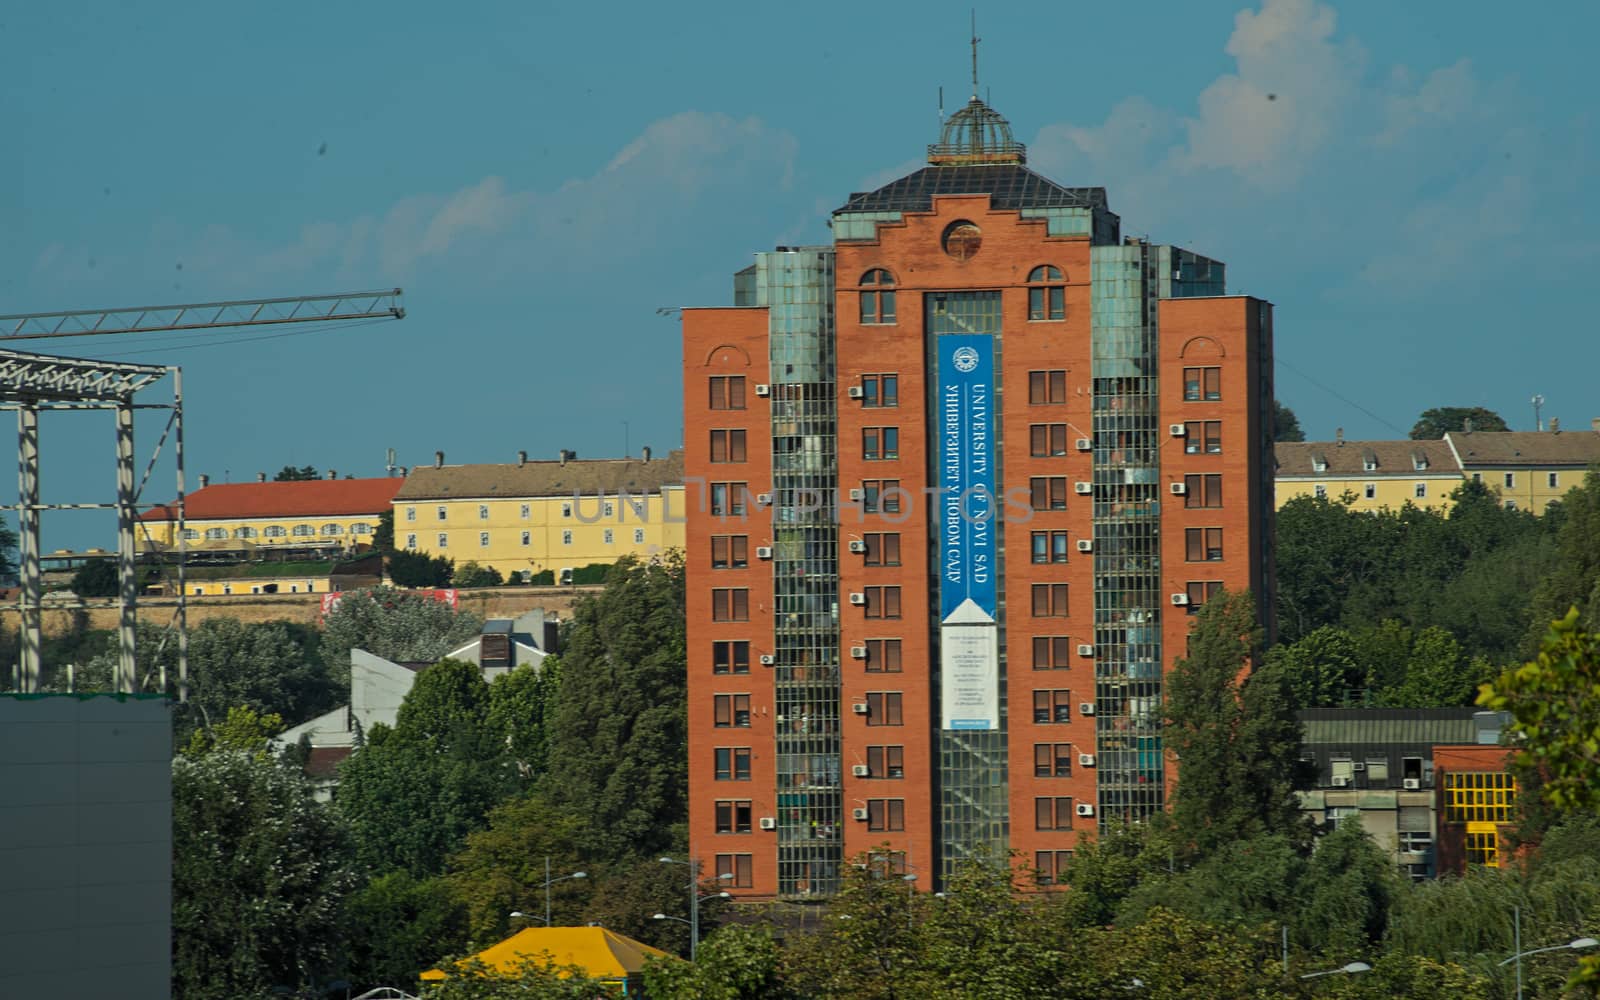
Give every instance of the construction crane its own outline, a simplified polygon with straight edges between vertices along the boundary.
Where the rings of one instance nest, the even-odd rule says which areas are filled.
[[[137,589],[134,531],[140,496],[169,433],[173,436],[176,471],[176,501],[166,507],[175,519],[174,536],[178,541],[176,625],[180,700],[187,696],[187,621],[184,576],[187,548],[184,532],[185,499],[181,368],[34,354],[0,349],[0,407],[18,413],[19,481],[18,517],[20,649],[17,683],[19,691],[37,690],[42,665],[40,512],[47,510],[115,509],[118,518],[119,652],[115,688],[129,694],[136,689],[135,633]],[[405,318],[401,288],[336,294],[0,316],[0,341],[176,331],[192,331],[281,324]],[[114,503],[45,504],[40,502],[39,411],[89,409],[113,410],[116,418],[116,499]],[[142,479],[136,485],[133,442],[133,410],[148,408],[170,409],[170,418]],[[174,379],[172,404],[134,404],[134,394],[170,373]]]

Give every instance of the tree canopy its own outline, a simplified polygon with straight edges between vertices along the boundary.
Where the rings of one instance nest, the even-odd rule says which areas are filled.
[[[382,587],[344,593],[325,617],[321,651],[329,670],[348,677],[349,653],[352,648],[360,648],[395,662],[435,662],[473,637],[482,629],[482,619],[469,612],[456,609],[430,595]]]
[[[1281,442],[1304,442],[1306,438],[1305,434],[1295,413],[1287,406],[1280,401],[1274,400],[1274,440]]]
[[[109,598],[119,596],[119,575],[116,561],[109,559],[92,559],[84,563],[73,574],[69,586],[73,593],[82,598]]]
[[[1506,431],[1511,430],[1503,418],[1493,411],[1480,406],[1466,407],[1435,407],[1423,411],[1408,435],[1413,440],[1439,440],[1447,433],[1460,433],[1466,429],[1466,421],[1471,420],[1471,429],[1475,431]]]
[[[307,481],[320,479],[321,475],[315,467],[307,466],[296,468],[287,464],[273,476],[273,482]]]

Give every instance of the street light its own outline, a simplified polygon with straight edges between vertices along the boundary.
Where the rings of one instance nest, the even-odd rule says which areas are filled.
[[[1501,966],[1516,962],[1516,980],[1518,1000],[1523,1000],[1522,959],[1528,956],[1562,949],[1582,950],[1600,945],[1600,941],[1592,937],[1580,937],[1566,943],[1525,951],[1521,951],[1497,964]],[[1517,912],[1517,933],[1518,945],[1520,948],[1520,908]]]
[[[690,917],[688,921],[691,929],[691,962],[695,960],[697,951],[699,932],[699,905],[702,900],[714,898],[732,898],[729,892],[716,892],[703,896],[699,895],[699,881],[700,861],[697,857],[684,860],[663,856],[658,859],[660,863],[684,865],[690,869],[691,879],[688,885],[690,905]],[[735,878],[732,872],[720,874],[716,876],[718,882]],[[657,919],[673,919],[682,921],[684,918],[669,918],[662,914]]]
[[[1300,975],[1301,979],[1306,979],[1335,974],[1356,974],[1371,971],[1371,966],[1365,962],[1355,961],[1336,969]]]
[[[546,878],[543,885],[545,900],[544,923],[546,927],[551,926],[551,888],[554,884],[568,880],[587,879],[587,872],[580,871],[558,877],[551,878],[551,858],[546,855]],[[514,918],[521,918],[532,919],[534,915],[518,910],[514,910],[508,915]]]

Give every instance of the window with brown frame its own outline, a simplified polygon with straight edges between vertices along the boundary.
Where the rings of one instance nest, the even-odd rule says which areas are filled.
[[[861,406],[869,408],[898,407],[898,374],[885,373],[863,375],[861,381],[862,395]]]
[[[747,729],[750,725],[750,694],[720,694],[714,696],[714,726],[724,728],[730,727]]]
[[[902,639],[895,639],[867,639],[864,645],[867,651],[865,666],[865,672],[902,672]]]
[[[1222,561],[1223,557],[1222,528],[1185,528],[1186,560],[1192,562]]]
[[[880,512],[889,513],[897,513],[901,511],[903,492],[900,485],[900,481],[887,479],[879,480],[863,480],[862,489],[863,498],[862,502],[864,511],[870,513]]]
[[[1063,582],[1053,584],[1032,584],[1032,612],[1034,617],[1068,617],[1068,585]]]
[[[863,459],[869,461],[898,459],[898,427],[865,427],[862,432]]]
[[[867,803],[868,817],[868,830],[874,832],[892,832],[904,830],[904,799],[868,799]]]
[[[730,780],[751,780],[751,747],[720,747],[714,749],[715,769],[715,780],[723,781]]]
[[[865,533],[864,540],[866,550],[863,563],[868,566],[900,566],[900,533]]]
[[[717,885],[736,888],[749,888],[753,886],[752,854],[717,854],[715,858]]]
[[[710,431],[710,462],[715,463],[734,463],[747,461],[746,431],[742,429],[715,429]]]
[[[1068,561],[1069,545],[1069,533],[1065,531],[1041,531],[1031,533],[1031,561],[1036,564],[1051,563],[1064,563]]]
[[[866,722],[867,726],[898,726],[903,724],[901,692],[872,692],[867,694],[866,699],[868,710]]]
[[[863,275],[860,282],[860,323],[865,324],[892,324],[896,322],[896,307],[893,275],[882,269],[871,269]]]
[[[1034,708],[1034,722],[1038,724],[1048,724],[1067,723],[1071,721],[1071,710],[1072,706],[1070,690],[1058,689],[1054,690],[1037,690],[1033,692]]]
[[[1190,421],[1185,423],[1185,454],[1220,454],[1222,450],[1221,445],[1221,421]]]
[[[870,777],[884,779],[904,779],[904,746],[888,745],[890,746],[867,746],[866,761]]]
[[[750,643],[746,640],[730,640],[713,642],[713,674],[748,674],[750,666]]]
[[[1185,486],[1185,509],[1222,508],[1222,476],[1218,474],[1191,475],[1184,476]]]
[[[1029,321],[1058,320],[1064,319],[1064,278],[1060,269],[1052,265],[1042,265],[1029,272]]]
[[[748,535],[712,535],[711,540],[711,563],[713,569],[732,568],[744,568],[748,566]]]
[[[748,588],[715,588],[712,592],[712,621],[717,622],[743,622],[749,620]]]
[[[1053,851],[1035,851],[1036,881],[1038,885],[1047,885],[1064,884],[1073,854],[1072,850],[1057,850]]]
[[[897,586],[865,587],[865,618],[870,619],[897,619],[901,617],[901,588]]]
[[[1073,826],[1073,799],[1069,797],[1035,797],[1036,817],[1036,830],[1046,831],[1051,830],[1070,830]]]
[[[1030,495],[1032,509],[1038,511],[1067,510],[1067,478],[1059,475],[1054,477],[1030,477]]]
[[[1029,372],[1029,405],[1039,405],[1062,404],[1066,402],[1066,370],[1038,370]]]
[[[716,834],[746,834],[752,832],[752,800],[718,800],[715,804],[715,814]]]
[[[1039,777],[1070,777],[1072,773],[1073,757],[1073,745],[1069,743],[1043,743],[1034,745],[1034,776]]]
[[[1032,641],[1032,665],[1034,670],[1055,669],[1065,669],[1071,666],[1070,657],[1072,646],[1070,636],[1035,636]]]
[[[1203,605],[1224,587],[1221,581],[1189,581],[1186,586],[1186,595],[1188,600],[1187,611],[1191,615],[1196,614]]]
[[[1184,401],[1217,401],[1221,399],[1220,384],[1220,367],[1185,367],[1183,371]]]
[[[746,380],[744,376],[711,376],[709,380],[710,397],[709,408],[713,410],[741,410],[746,408],[745,396]]]
[[[713,482],[709,484],[709,513],[714,516],[744,516],[750,498],[748,482]]]
[[[1060,457],[1068,454],[1067,443],[1067,425],[1063,423],[1030,425],[1030,457]]]

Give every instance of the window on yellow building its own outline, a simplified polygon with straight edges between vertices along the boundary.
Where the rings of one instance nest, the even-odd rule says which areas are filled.
[[[364,536],[372,533],[372,529],[371,525],[365,522],[357,522],[351,526],[350,531],[351,535],[357,535]]]
[[[523,519],[529,519],[531,515],[531,508],[529,504],[522,504],[520,507],[520,517]]]
[[[336,523],[328,523],[321,526],[321,534],[325,536],[337,536],[343,534],[343,527]]]
[[[603,543],[609,545],[614,543],[614,534],[613,529],[606,528],[603,533]]]
[[[228,536],[228,532],[226,528],[214,528],[205,529],[205,538],[208,540],[225,540]]]
[[[1558,488],[1559,480],[1559,474],[1555,472],[1551,472],[1547,474],[1547,484],[1550,489]]]
[[[478,516],[480,520],[486,520],[489,516],[489,506],[481,503],[478,507]]]
[[[643,544],[645,541],[645,533],[643,529],[635,529],[634,534],[634,544]]]
[[[280,525],[271,525],[266,527],[263,531],[264,537],[275,538],[285,537],[287,533],[285,528]]]
[[[417,534],[407,534],[405,546],[407,550],[416,550],[418,546],[417,543]]]
[[[413,506],[407,506],[405,509],[405,521],[416,521],[416,508]]]
[[[563,503],[561,506],[561,516],[564,518],[571,518],[572,516],[573,507],[571,503]]]
[[[562,534],[562,543],[569,546],[573,544],[573,532],[570,530],[564,530]]]
[[[480,547],[489,547],[490,543],[490,532],[479,532],[479,541]]]
[[[1483,831],[1469,831],[1466,835],[1465,846],[1466,862],[1470,865],[1477,865],[1487,867],[1499,867],[1498,856],[1498,833],[1492,829]]]
[[[437,547],[442,548],[447,547],[447,533],[439,533],[437,537]]]
[[[1375,483],[1366,483],[1364,489],[1364,495],[1366,499],[1376,499],[1376,487]]]
[[[1419,482],[1415,484],[1414,491],[1415,498],[1426,498],[1427,494],[1427,484],[1424,482]]]
[[[182,533],[182,537],[187,540],[199,540],[200,534],[197,530],[185,528]]]
[[[436,507],[437,520],[443,521],[447,519],[447,507],[442,505]]]
[[[243,539],[249,539],[257,537],[257,530],[249,526],[243,526],[235,530],[235,537]]]
[[[521,543],[523,546],[527,546],[531,544],[531,532],[527,531],[521,531]]]

